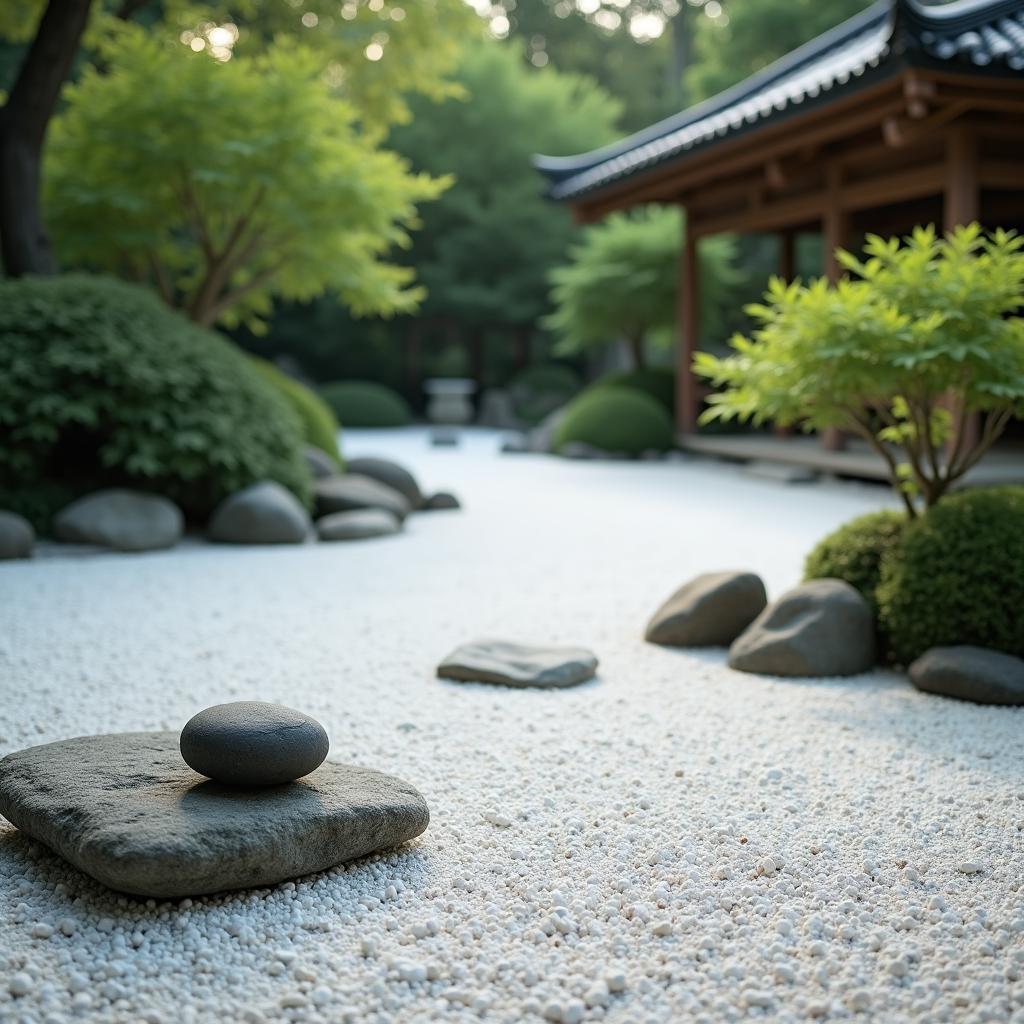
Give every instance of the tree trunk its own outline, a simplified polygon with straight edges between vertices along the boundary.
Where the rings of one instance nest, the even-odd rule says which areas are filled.
[[[87,23],[92,0],[49,0],[6,103],[0,111],[0,250],[5,271],[10,276],[57,273],[57,266],[43,222],[40,198],[41,160],[46,131],[56,107],[61,88],[69,73]]]
[[[635,335],[629,337],[627,341],[632,357],[634,369],[641,370],[646,368],[646,361],[644,341],[643,335]]]

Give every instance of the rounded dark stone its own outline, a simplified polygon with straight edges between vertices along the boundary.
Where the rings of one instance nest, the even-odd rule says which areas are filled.
[[[322,725],[310,716],[286,707],[262,702],[235,702],[210,707],[194,716],[181,731],[179,746],[184,761],[195,771],[219,782],[237,786],[258,787],[280,785],[308,775],[323,763],[329,748],[329,739]]]

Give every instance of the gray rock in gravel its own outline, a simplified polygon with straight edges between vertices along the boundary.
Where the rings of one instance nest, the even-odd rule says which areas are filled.
[[[729,571],[703,574],[686,583],[668,598],[654,614],[646,627],[645,640],[659,645],[688,647],[729,646],[766,607],[767,597],[763,582],[757,575],[747,572]]]
[[[733,643],[729,653],[729,666],[744,672],[791,677],[828,677],[853,675],[870,670],[875,664],[875,623],[870,607],[861,595],[845,581],[834,579],[817,579],[798,586],[767,607]]]
[[[263,481],[252,485],[225,498],[215,509],[208,526],[208,534],[211,540],[226,543],[249,544],[275,544],[302,543],[311,535],[312,527],[309,515],[294,495],[275,481]]]
[[[422,503],[424,496],[417,481],[411,472],[399,464],[390,460],[374,457],[365,457],[348,460],[347,470],[351,473],[371,478],[399,492],[406,500],[412,510],[416,510]]]
[[[595,675],[598,663],[596,656],[587,649],[575,647],[560,648],[528,645],[493,639],[484,639],[459,646],[441,662],[437,669],[437,675],[442,678],[463,681],[487,682],[516,687],[542,687],[555,688],[571,686],[586,681]]]
[[[181,538],[184,526],[183,514],[174,503],[161,496],[124,489],[106,489],[89,494],[74,501],[57,514],[53,522],[54,535],[61,541],[97,545],[121,551],[146,551],[171,547]]]
[[[536,427],[529,432],[529,445],[531,451],[543,453],[552,452],[554,445],[554,439],[568,411],[568,403],[550,412]]]
[[[208,707],[191,718],[181,732],[179,744],[182,758],[196,772],[221,783],[246,787],[274,786],[293,781],[311,773],[323,763],[329,750],[329,739],[323,726],[310,716],[290,708],[264,702],[242,701]]]
[[[967,645],[932,648],[912,663],[909,669],[910,680],[916,688],[922,691],[985,704],[1012,705],[1024,705],[1024,660],[998,651]]]
[[[461,508],[461,504],[458,498],[450,492],[442,491],[437,492],[426,498],[422,506],[422,511],[455,510]]]
[[[317,516],[321,517],[337,512],[374,508],[388,510],[402,522],[410,512],[409,502],[400,492],[370,477],[353,473],[344,474],[314,481],[314,497]]]
[[[345,541],[369,539],[397,534],[403,529],[400,520],[391,512],[384,509],[372,508],[343,512],[333,513],[318,520],[316,526],[320,541]]]
[[[276,787],[243,791],[201,778],[181,760],[176,732],[88,736],[18,751],[0,761],[0,814],[104,885],[142,897],[175,898],[273,884],[401,844],[421,834],[428,826],[429,812],[421,794],[401,780],[367,768],[327,762],[306,778]]]
[[[336,475],[341,471],[338,463],[329,453],[313,445],[306,445],[303,449],[304,460],[314,479],[318,479]]]
[[[35,532],[28,520],[14,512],[0,510],[0,560],[25,558],[30,556],[35,539]]]
[[[525,433],[516,433],[505,438],[500,449],[501,453],[506,454],[525,454],[531,452],[529,440]]]

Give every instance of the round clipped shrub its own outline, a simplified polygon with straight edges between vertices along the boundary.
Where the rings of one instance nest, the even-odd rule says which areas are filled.
[[[305,441],[330,455],[338,463],[339,469],[344,465],[338,445],[339,424],[332,410],[323,399],[310,389],[266,360],[250,356],[252,364],[260,375],[278,391],[299,417]]]
[[[857,517],[821,539],[806,557],[804,579],[835,578],[844,580],[860,592],[877,615],[878,610],[876,592],[880,579],[882,558],[900,539],[910,520],[905,512],[893,510],[882,510]]]
[[[665,451],[673,445],[673,426],[671,418],[658,402],[646,394],[631,389],[607,387],[588,391],[571,402],[555,434],[553,448],[558,451],[571,442],[580,442],[610,452],[638,455],[647,450]]]
[[[667,368],[645,368],[609,374],[599,379],[591,388],[612,387],[624,387],[646,393],[659,402],[669,415],[675,417],[676,372]]]
[[[531,366],[519,371],[511,380],[508,387],[516,414],[529,424],[536,424],[552,411],[563,405],[581,389],[581,381],[576,372],[562,364],[550,363]]]
[[[908,525],[900,542],[884,554],[877,593],[881,625],[888,634],[895,659],[906,665],[933,646],[976,645],[1024,658],[1024,547],[1024,487],[1001,487],[967,491],[944,499]]]
[[[396,427],[410,424],[412,417],[411,410],[402,396],[391,388],[371,381],[350,380],[333,382],[321,386],[320,394],[344,427]]]
[[[220,335],[197,326],[167,308],[155,295],[137,286],[99,277],[67,276],[0,281],[0,506],[21,510],[40,527],[71,497],[106,486],[127,486],[162,494],[179,504],[191,518],[204,518],[223,497],[260,479],[276,479],[307,503],[310,497],[310,477],[302,457],[302,438],[296,416],[238,349]]]

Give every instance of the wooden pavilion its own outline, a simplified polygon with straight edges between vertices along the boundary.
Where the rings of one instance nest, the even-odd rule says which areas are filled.
[[[947,228],[977,219],[987,226],[1024,229],[1024,0],[958,0],[938,7],[918,0],[883,0],[725,92],[602,150],[566,158],[537,157],[535,164],[548,179],[551,198],[569,204],[580,221],[590,222],[610,212],[650,202],[680,204],[686,211],[687,228],[681,268],[677,411],[678,427],[684,437],[695,432],[702,392],[690,369],[698,338],[697,247],[701,238],[724,232],[774,232],[780,237],[780,275],[794,275],[794,238],[800,232],[821,232],[826,274],[833,279],[841,273],[832,253],[868,232],[895,234],[929,222]],[[825,437],[826,446],[842,446],[841,437]]]

